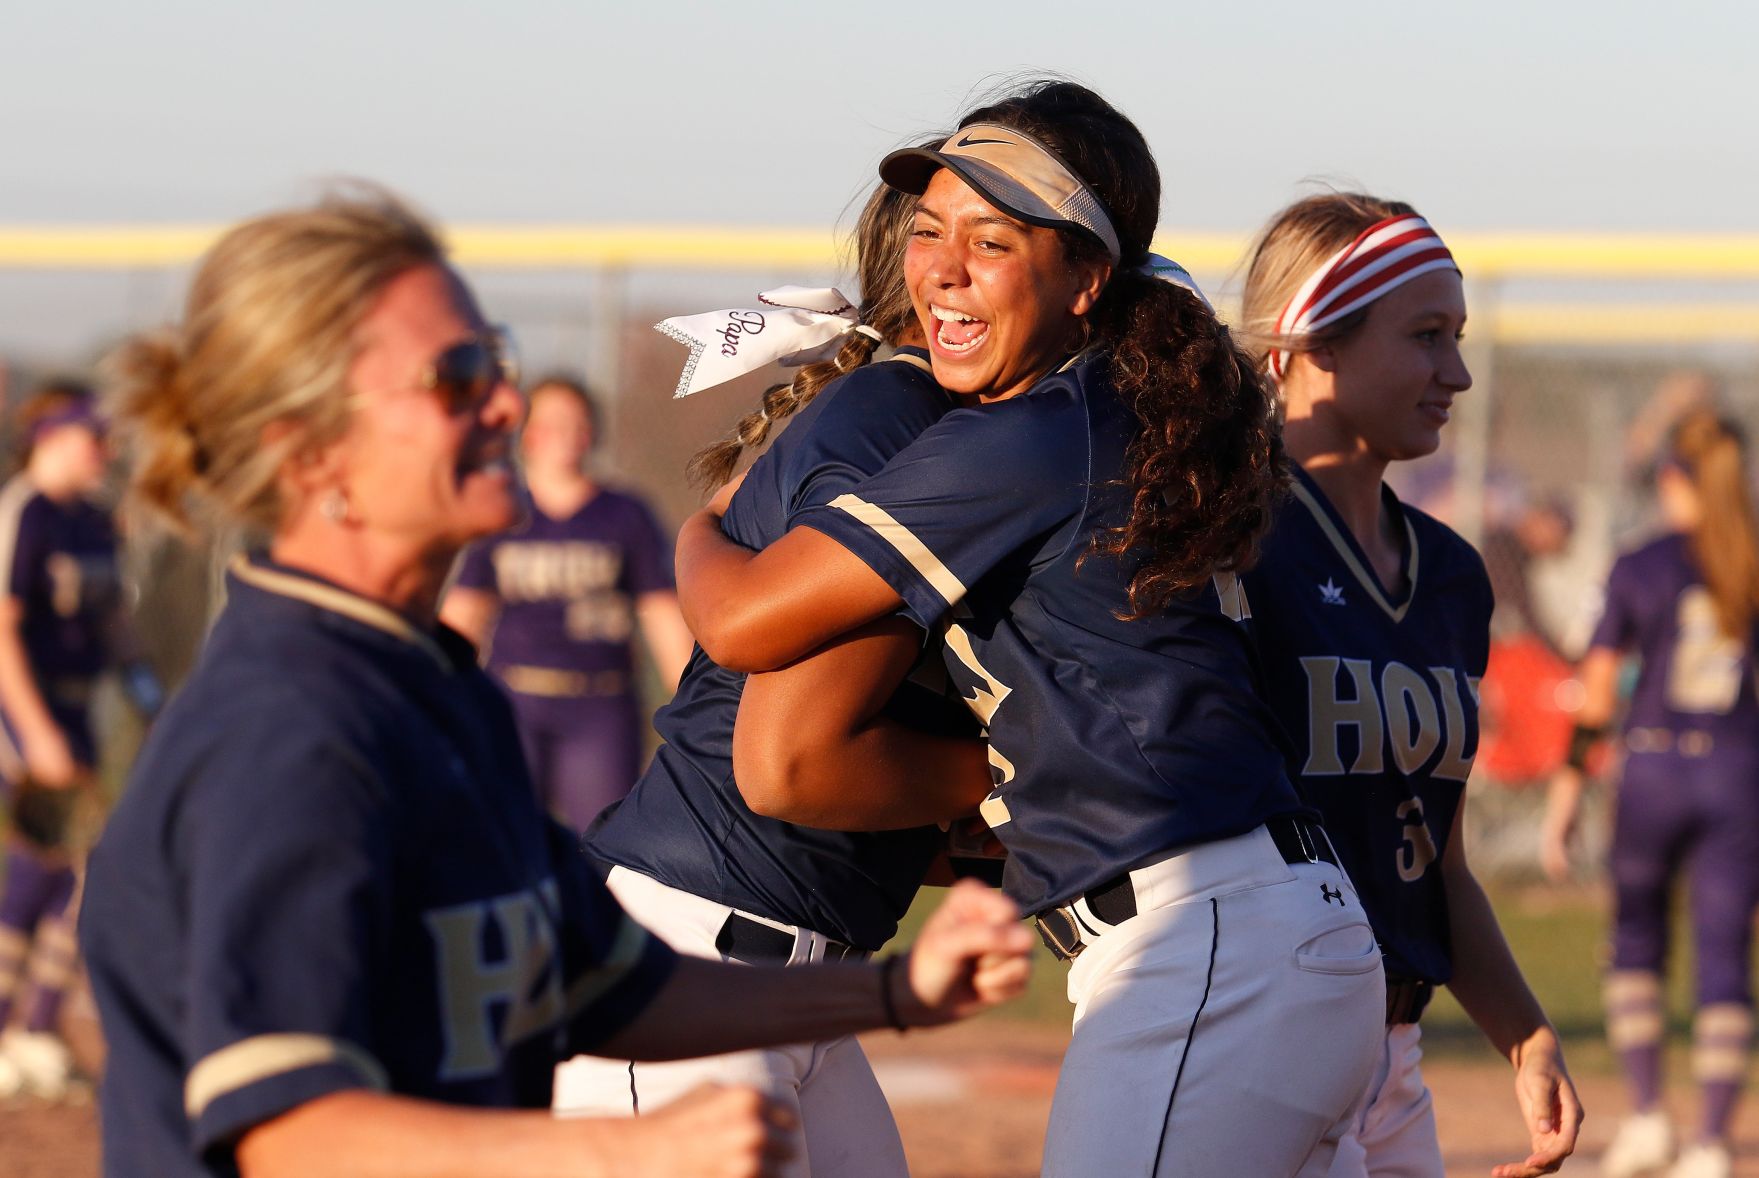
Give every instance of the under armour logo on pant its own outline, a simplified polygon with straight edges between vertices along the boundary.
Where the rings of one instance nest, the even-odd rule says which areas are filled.
[[[1322,897],[1325,902],[1329,903],[1335,900],[1340,906],[1345,906],[1342,894],[1341,889],[1332,889],[1323,882],[1321,888]]]

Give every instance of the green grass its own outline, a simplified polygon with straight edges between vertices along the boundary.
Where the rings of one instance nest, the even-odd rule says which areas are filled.
[[[1607,932],[1606,899],[1598,890],[1492,887],[1491,898],[1518,962],[1565,1040],[1573,1068],[1580,1070],[1608,1070],[1613,1063],[1604,1043],[1600,996]],[[1040,947],[1027,996],[989,1017],[1067,1026],[1071,1011],[1064,994],[1067,968]],[[1454,999],[1443,990],[1423,1018],[1425,1051],[1431,1056],[1492,1058],[1489,1046]],[[1669,1014],[1675,1038],[1683,1041],[1690,1020],[1690,944],[1680,935],[1690,928],[1682,908],[1675,917],[1676,958],[1669,981]],[[942,896],[938,888],[925,890],[903,923],[898,944],[906,943]]]

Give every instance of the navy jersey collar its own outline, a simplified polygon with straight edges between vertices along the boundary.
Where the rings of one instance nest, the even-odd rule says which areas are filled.
[[[448,672],[458,669],[460,662],[448,648],[445,639],[452,635],[442,626],[440,635],[423,632],[393,610],[311,573],[271,562],[266,556],[238,554],[229,563],[229,573],[240,583],[272,596],[302,603],[341,617],[393,638],[422,653]]]
[[[1322,532],[1371,600],[1396,623],[1402,621],[1416,595],[1419,570],[1419,547],[1417,533],[1396,494],[1383,482],[1381,489],[1382,501],[1396,523],[1403,525],[1406,541],[1404,564],[1406,590],[1395,603],[1375,573],[1371,561],[1324,493],[1299,463],[1292,462],[1294,496],[1311,514]]]
[[[926,349],[908,345],[897,348],[894,354],[888,358],[889,361],[906,363],[932,376],[932,366],[929,354]]]

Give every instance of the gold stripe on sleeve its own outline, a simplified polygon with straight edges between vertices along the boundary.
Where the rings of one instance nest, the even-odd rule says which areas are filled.
[[[851,494],[845,494],[831,501],[830,506],[841,510],[869,528],[898,552],[930,585],[949,606],[955,604],[964,598],[967,589],[960,581],[921,540],[883,509]]]
[[[384,1091],[390,1084],[384,1068],[370,1054],[348,1042],[318,1035],[289,1033],[255,1036],[216,1051],[198,1062],[190,1071],[185,1084],[185,1109],[191,1119],[199,1117],[215,1100],[258,1082],[299,1069],[338,1062],[356,1073],[368,1087]]]

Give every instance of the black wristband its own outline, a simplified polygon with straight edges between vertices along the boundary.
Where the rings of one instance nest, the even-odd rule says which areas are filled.
[[[906,962],[907,958],[899,955],[892,955],[881,960],[878,971],[882,1009],[886,1023],[901,1033],[908,1031],[909,1027],[900,1016],[892,990],[893,978],[898,969]]]
[[[1581,774],[1585,770],[1587,759],[1594,746],[1605,733],[1605,726],[1589,726],[1578,724],[1572,730],[1565,763],[1570,768]]]

